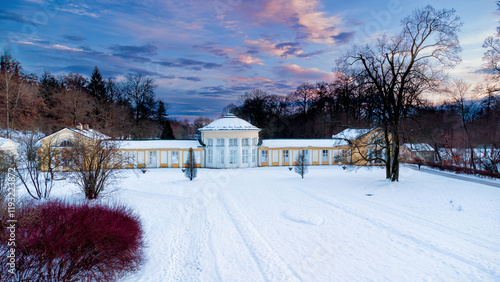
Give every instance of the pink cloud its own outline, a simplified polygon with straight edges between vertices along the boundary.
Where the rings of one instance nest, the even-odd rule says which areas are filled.
[[[301,66],[294,64],[289,65],[284,65],[278,66],[274,68],[275,72],[279,74],[282,78],[293,79],[301,81],[324,81],[329,82],[334,80],[337,76],[337,74],[333,72],[328,72],[320,70],[317,68],[302,68]]]
[[[297,28],[298,36],[303,37],[312,42],[316,43],[329,44],[334,43],[334,39],[330,37],[339,33],[336,28],[341,22],[341,18],[337,16],[331,16],[321,11],[322,5],[319,0],[265,0],[264,6],[264,10],[255,15],[259,20],[265,22],[270,22],[288,25]]]
[[[255,64],[264,65],[263,60],[256,58],[254,58],[250,55],[240,54],[242,55],[237,56],[236,60],[242,63],[249,64]]]
[[[260,38],[262,39],[254,40],[246,39],[244,43],[258,47],[259,50],[267,54],[279,57],[284,57],[286,58],[292,55],[297,55],[303,53],[303,52],[300,48],[296,46],[297,43],[286,42],[282,42],[276,41],[274,44],[271,40]]]

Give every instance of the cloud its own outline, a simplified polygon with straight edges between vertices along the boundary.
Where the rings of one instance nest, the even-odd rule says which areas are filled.
[[[297,57],[300,58],[308,58],[319,55],[323,54],[327,52],[326,48],[325,50],[321,50],[312,52],[304,53],[297,54]]]
[[[191,81],[196,82],[198,82],[202,80],[198,77],[191,76],[189,77],[177,77],[180,79]]]
[[[85,40],[86,39],[80,36],[72,35],[63,35],[64,38],[68,40],[76,42],[80,42]]]
[[[212,69],[221,67],[223,65],[211,62],[205,62],[197,60],[182,58],[174,58],[176,59],[158,61],[153,63],[161,65],[165,67],[177,67],[186,69],[199,71],[203,69]]]
[[[153,56],[157,54],[157,47],[149,44],[147,45],[140,46],[122,45],[114,45],[108,48],[114,51],[113,55],[127,59],[137,62],[149,62],[152,60],[144,56]]]
[[[256,58],[254,58],[250,55],[246,55],[242,54],[235,59],[239,62],[250,65],[253,64],[264,65],[263,60]]]
[[[35,23],[27,19],[22,15],[17,13],[11,12],[6,11],[2,9],[0,9],[0,21],[12,21],[20,23],[26,23],[32,25],[36,25]]]
[[[36,43],[31,41],[26,40],[24,41],[16,41],[14,42],[20,44],[24,45],[28,45],[40,47],[45,49],[49,49],[61,51],[80,52],[86,52],[85,50],[78,48],[69,47],[64,45],[59,44],[55,44],[49,45],[51,44],[47,41],[40,41]]]
[[[220,57],[228,59],[230,54],[234,53],[235,51],[233,48],[223,47],[214,46],[214,43],[209,42],[207,43],[197,45],[193,45],[193,48],[197,49],[210,54],[214,56]]]
[[[94,12],[92,12],[96,10],[91,8],[84,4],[80,4],[80,5],[74,3],[65,4],[63,9],[60,5],[55,8],[59,11],[70,13],[82,16],[85,16],[94,18],[98,18],[98,14]]]
[[[271,82],[272,80],[267,78],[261,77],[231,77],[225,80],[233,82]]]
[[[290,41],[272,43],[270,39],[261,38],[257,40],[252,40],[248,39],[244,42],[251,45],[249,51],[255,52],[255,50],[259,50],[267,54],[279,57],[287,58],[290,56],[296,56],[304,52],[300,49],[300,42],[288,42]]]
[[[337,75],[335,73],[322,71],[316,68],[302,68],[301,66],[294,64],[289,65],[282,65],[274,67],[274,71],[282,77],[291,80],[295,80],[303,82],[308,81],[333,81]]]
[[[263,0],[263,9],[252,16],[257,19],[261,23],[273,23],[285,25],[295,30],[297,39],[305,39],[311,42],[325,44],[335,43],[331,37],[335,32],[341,21],[340,17],[328,15],[320,10],[323,6],[319,0]],[[251,12],[255,12],[255,10],[248,10]]]
[[[330,37],[336,42],[334,43],[345,44],[347,43],[353,39],[356,32],[342,32],[337,35],[334,35]]]

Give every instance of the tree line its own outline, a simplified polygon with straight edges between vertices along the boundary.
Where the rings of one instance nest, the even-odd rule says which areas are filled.
[[[394,181],[399,180],[399,146],[407,142],[425,142],[433,146],[441,160],[439,148],[469,148],[468,164],[475,169],[473,148],[480,147],[498,149],[500,144],[500,99],[499,95],[500,61],[500,26],[496,35],[486,39],[483,47],[487,48],[485,55],[485,80],[474,88],[462,80],[449,81],[445,71],[457,65],[461,60],[458,36],[462,23],[454,9],[435,10],[431,5],[415,10],[401,22],[401,31],[394,35],[382,35],[372,44],[353,46],[339,58],[335,65],[338,77],[332,82],[303,83],[293,92],[285,96],[272,95],[258,89],[250,91],[241,96],[237,104],[230,104],[224,110],[229,111],[261,128],[261,138],[328,138],[346,128],[379,127],[384,133],[386,177]],[[447,97],[443,105],[426,98],[430,95]]]
[[[152,78],[139,73],[127,75],[124,80],[104,79],[96,65],[88,80],[83,74],[71,73],[57,77],[48,71],[39,76],[24,71],[20,62],[10,55],[8,51],[4,51],[0,56],[0,108],[3,112],[0,116],[0,127],[7,130],[7,136],[13,130],[38,130],[46,134],[52,133],[64,127],[74,127],[79,123],[90,124],[94,129],[116,138],[148,139],[152,138],[169,139],[182,139],[193,138],[198,127],[206,124],[208,119],[203,117],[198,118],[195,123],[191,123],[187,120],[179,121],[168,117],[168,103],[156,98],[155,91],[157,85]]]

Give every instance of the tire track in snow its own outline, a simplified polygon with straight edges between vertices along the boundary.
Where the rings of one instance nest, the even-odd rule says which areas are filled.
[[[170,251],[171,255],[170,260],[170,264],[167,273],[170,281],[199,281],[201,271],[203,271],[200,260],[201,252],[207,242],[209,231],[209,225],[207,218],[206,210],[196,210],[184,218],[181,211],[181,222],[184,221],[182,225],[176,229],[170,243]]]
[[[481,258],[474,254],[469,254],[472,258],[467,258],[447,250],[442,247],[432,243],[428,240],[422,239],[415,236],[399,230],[393,227],[388,223],[377,220],[359,212],[351,208],[322,198],[310,192],[307,192],[298,187],[292,187],[296,190],[316,200],[352,216],[356,217],[385,230],[390,234],[394,234],[400,237],[413,242],[423,247],[440,253],[446,256],[461,262],[467,265],[472,266],[481,271],[493,277],[500,277],[500,273],[498,271],[499,267],[498,265],[486,266]],[[475,245],[472,246],[466,239],[459,238],[461,246],[465,245],[470,246],[469,249],[475,249],[480,248],[484,251],[491,252],[490,249]],[[433,228],[418,224],[421,231],[423,229],[432,230],[432,232],[442,234],[445,238],[451,235],[447,233]],[[385,216],[395,218],[399,217],[392,214],[386,213]],[[407,220],[408,224],[413,224],[414,222]],[[340,196],[338,197],[348,200],[347,198]]]
[[[265,239],[239,209],[238,204],[231,200],[229,196],[222,196],[219,191],[218,197],[226,210],[230,218],[244,242],[262,274],[263,277],[268,281],[300,281],[298,275],[291,269],[287,263],[283,261],[279,255],[274,250]]]

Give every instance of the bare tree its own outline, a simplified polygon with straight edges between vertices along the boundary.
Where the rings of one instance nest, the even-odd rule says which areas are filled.
[[[399,181],[399,163],[400,127],[401,121],[418,102],[422,93],[437,86],[437,82],[442,80],[440,68],[452,67],[461,61],[459,54],[460,48],[457,33],[462,25],[454,10],[436,10],[429,5],[423,8],[414,10],[409,16],[402,21],[403,28],[400,34],[393,36],[385,35],[377,39],[376,43],[371,46],[360,47],[356,46],[344,56],[338,64],[345,64],[357,70],[357,74],[366,78],[366,82],[372,85],[375,90],[373,94],[379,106],[379,117],[385,132],[385,141],[389,144],[390,139],[390,150],[387,150],[386,177],[394,181]]]
[[[469,160],[469,164],[475,171],[476,169],[474,151],[474,147],[471,138],[472,133],[470,127],[471,121],[475,119],[479,113],[479,107],[476,106],[477,100],[470,96],[470,91],[471,85],[462,80],[455,80],[453,87],[451,90],[454,104],[460,117],[463,128],[463,133],[464,141],[463,148],[468,150]]]
[[[37,132],[31,131],[26,134],[17,140],[20,144],[19,149],[18,161],[12,160],[11,162],[16,164],[15,168],[17,176],[31,197],[37,200],[49,198],[53,186],[57,153],[56,145],[53,139],[49,138],[43,147],[40,142],[41,137]]]
[[[299,154],[297,157],[296,164],[294,167],[294,171],[300,175],[301,175],[301,178],[304,178],[304,176],[308,171],[308,162],[307,155],[302,152],[299,152]]]
[[[197,177],[197,170],[196,165],[195,156],[194,152],[192,148],[190,148],[188,154],[188,158],[186,164],[185,170],[184,172],[186,177],[189,178],[190,181]]]
[[[68,156],[68,163],[72,168],[70,180],[78,186],[84,194],[87,200],[97,199],[106,188],[117,178],[119,172],[116,168],[121,168],[122,159],[120,154],[118,141],[102,139],[97,136],[89,139],[82,136],[75,135],[73,145]]]
[[[157,86],[152,78],[145,76],[141,74],[134,74],[136,75],[127,76],[127,80],[124,85],[123,90],[126,98],[131,102],[133,109],[136,123],[143,119],[151,117],[154,113],[156,103],[155,98],[154,90]]]
[[[483,43],[483,47],[487,49],[483,59],[486,64],[485,66],[489,72],[493,74],[500,75],[500,26],[498,26],[496,34],[487,38]],[[497,6],[497,10],[500,11],[500,1],[496,1]]]

